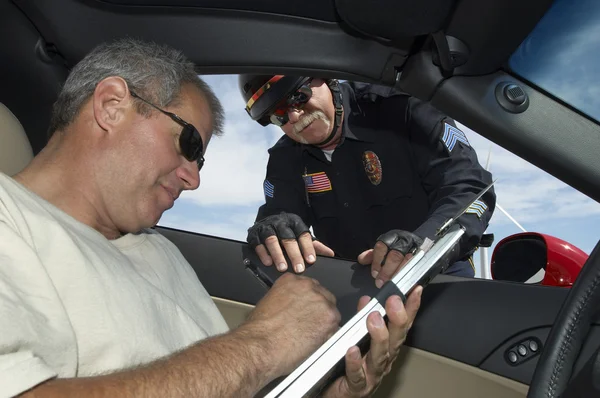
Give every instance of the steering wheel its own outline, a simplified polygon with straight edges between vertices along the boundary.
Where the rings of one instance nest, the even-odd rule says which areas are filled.
[[[556,398],[561,396],[565,391],[570,380],[575,362],[591,326],[592,316],[600,307],[600,241],[594,249],[585,264],[567,296],[558,314],[550,332],[541,356],[536,367],[527,397],[532,398]]]

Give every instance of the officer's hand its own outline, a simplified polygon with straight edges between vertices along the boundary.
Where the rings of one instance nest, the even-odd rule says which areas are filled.
[[[267,266],[277,263],[277,269],[282,272],[287,270],[288,265],[282,250],[282,245],[297,272],[303,272],[305,268],[305,262],[311,264],[315,262],[317,255],[333,256],[334,252],[330,248],[318,241],[313,241],[308,228],[298,215],[283,212],[276,215],[269,216],[257,222],[248,229],[247,242],[254,248],[262,263]]]
[[[377,312],[370,313],[367,319],[367,326],[371,339],[370,351],[362,358],[359,348],[355,346],[348,350],[345,357],[346,375],[337,379],[325,392],[324,397],[329,398],[354,397],[366,397],[371,395],[381,383],[383,377],[390,372],[392,364],[396,358],[419,309],[422,291],[422,287],[417,287],[409,294],[405,307],[399,296],[391,296],[386,302],[386,313],[388,317],[387,329],[382,316]],[[371,299],[364,295],[359,302],[359,312]]]
[[[358,257],[358,263],[365,265],[371,265],[372,276],[376,279],[375,283],[377,287],[381,288],[384,283],[391,279],[412,256],[411,252],[422,244],[423,239],[410,232],[401,230],[392,230],[379,236],[374,248],[361,253]]]

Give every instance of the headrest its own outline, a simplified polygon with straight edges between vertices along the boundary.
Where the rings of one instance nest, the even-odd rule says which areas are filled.
[[[0,102],[0,172],[4,173],[10,176],[19,172],[33,159],[33,152],[30,143],[22,126],[13,113],[4,105]]]

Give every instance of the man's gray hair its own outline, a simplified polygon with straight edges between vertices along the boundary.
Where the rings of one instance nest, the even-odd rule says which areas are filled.
[[[129,89],[144,98],[163,108],[176,103],[183,84],[192,84],[203,94],[210,108],[212,116],[212,134],[219,136],[223,134],[224,112],[220,102],[210,87],[197,75],[193,63],[187,59],[182,52],[168,46],[129,38],[99,45],[72,69],[54,105],[48,135],[52,135],[55,131],[62,130],[75,120],[84,103],[91,97],[97,84],[104,79],[111,76],[119,76],[127,82]],[[137,111],[144,116],[149,116],[152,111],[150,107],[138,100]]]

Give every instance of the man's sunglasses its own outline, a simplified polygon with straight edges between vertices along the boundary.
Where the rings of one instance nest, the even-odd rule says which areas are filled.
[[[132,97],[136,98],[149,105],[166,115],[181,126],[183,127],[179,139],[179,145],[183,156],[189,161],[195,161],[198,166],[198,170],[202,169],[205,160],[203,156],[203,143],[201,135],[193,125],[185,121],[175,114],[164,110],[137,95],[132,91],[130,91]]]
[[[310,79],[302,85],[294,92],[287,97],[282,102],[269,117],[269,121],[276,126],[282,126],[289,122],[289,118],[288,113],[290,109],[295,110],[301,110],[312,97],[312,90],[310,86],[312,79]]]

